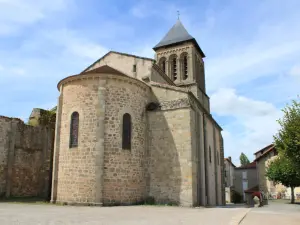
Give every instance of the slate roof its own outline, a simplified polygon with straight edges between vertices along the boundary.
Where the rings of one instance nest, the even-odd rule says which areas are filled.
[[[171,28],[165,36],[153,49],[155,50],[159,48],[168,46],[181,43],[187,41],[192,41],[196,46],[203,58],[205,56],[194,37],[191,36],[187,31],[183,25],[180,20],[177,20],[176,24]]]

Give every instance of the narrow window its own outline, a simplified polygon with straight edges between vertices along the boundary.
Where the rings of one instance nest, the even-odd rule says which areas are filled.
[[[163,72],[166,73],[166,59],[167,58],[163,57],[159,60],[159,65]]]
[[[211,147],[209,145],[209,158],[210,164],[212,162],[211,157],[212,156],[211,153]]]
[[[79,123],[79,113],[77,112],[73,112],[71,116],[70,133],[70,148],[75,147],[79,146],[78,145],[78,139]]]
[[[183,61],[183,68],[184,72],[183,70],[184,73],[183,80],[186,80],[188,77],[188,60],[187,56],[184,56]]]
[[[165,60],[163,61],[162,62],[161,66],[164,73],[166,73],[166,61]]]
[[[175,56],[172,60],[172,68],[173,76],[173,80],[174,82],[177,78],[177,60]]]
[[[219,152],[217,152],[217,160],[218,166],[220,162],[219,159]]]
[[[126,113],[123,115],[123,119],[122,136],[122,149],[125,149],[130,150],[131,148],[131,133],[132,129],[131,124],[131,118],[130,114]]]
[[[136,65],[133,65],[133,72],[136,72]]]

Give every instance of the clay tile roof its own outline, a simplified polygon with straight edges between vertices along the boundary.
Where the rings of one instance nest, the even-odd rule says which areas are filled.
[[[251,169],[256,168],[256,162],[254,161],[250,163],[243,166],[238,167],[235,169]]]
[[[81,73],[82,75],[84,74],[99,73],[115,74],[117,75],[128,76],[123,73],[109,66],[105,65],[100,67],[87,71]]]
[[[267,146],[254,153],[254,155],[260,152],[262,152],[266,150],[267,149],[274,147],[274,146],[275,145],[271,144]]]
[[[276,153],[276,149],[274,145],[268,147],[270,148],[268,149],[261,155],[254,160],[255,162],[258,161],[270,153],[270,152],[275,151]]]

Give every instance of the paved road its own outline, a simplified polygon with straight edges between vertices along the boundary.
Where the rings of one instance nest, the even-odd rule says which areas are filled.
[[[249,209],[245,208],[188,208],[174,207],[152,206],[140,206],[118,207],[83,207],[61,206],[46,204],[36,205],[38,204],[26,204],[0,203],[0,225],[70,225],[68,224],[76,225],[120,225],[164,225],[168,224],[177,225],[192,225],[196,224],[207,225],[236,225]]]
[[[268,203],[270,204],[260,208],[252,208],[251,210],[246,216],[242,222],[241,225],[251,225],[255,224],[272,225],[282,225],[280,224],[289,225],[299,225],[300,223],[300,205],[291,205],[288,201],[284,201],[281,200],[277,201],[271,201]]]

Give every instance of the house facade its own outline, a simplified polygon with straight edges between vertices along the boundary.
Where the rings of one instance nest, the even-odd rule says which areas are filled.
[[[245,191],[255,188],[258,185],[257,172],[256,162],[253,162],[246,165],[235,168],[235,169],[234,190],[239,193],[242,197],[243,201],[246,201],[246,198]]]

